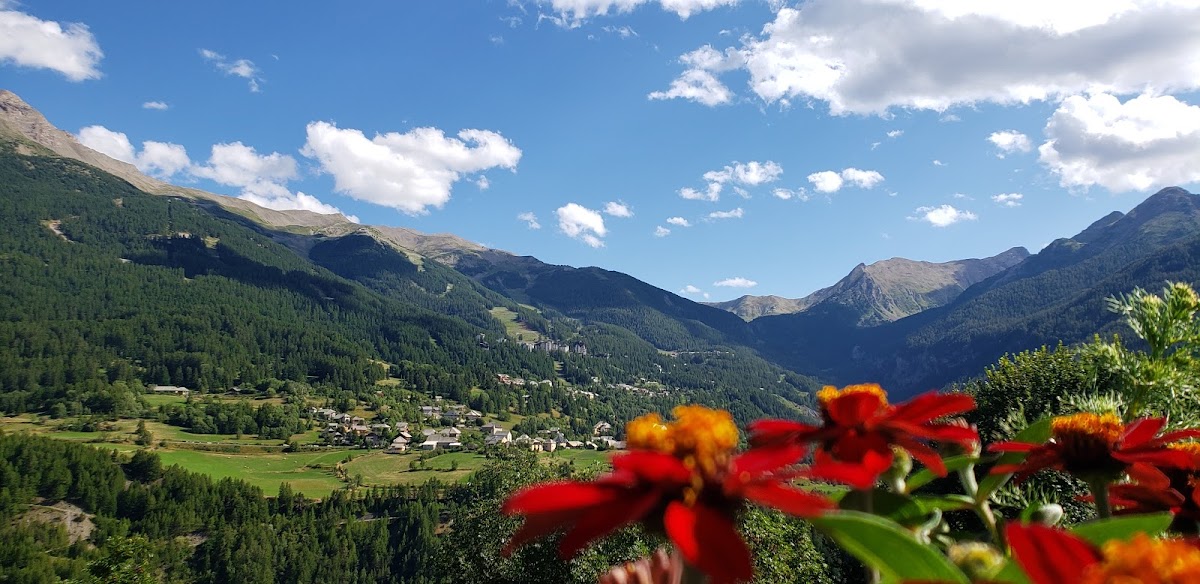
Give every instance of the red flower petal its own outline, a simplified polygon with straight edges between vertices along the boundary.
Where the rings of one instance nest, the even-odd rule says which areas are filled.
[[[1166,433],[1150,442],[1155,445],[1160,445],[1167,444],[1193,438],[1200,438],[1200,429],[1186,429]]]
[[[1193,455],[1179,450],[1157,449],[1155,450],[1136,450],[1132,451],[1118,450],[1111,453],[1114,459],[1130,464],[1141,463],[1162,467],[1167,467],[1187,469],[1194,467],[1195,459]]]
[[[1013,522],[1006,527],[1006,536],[1014,557],[1024,569],[1032,584],[1072,584],[1078,581],[1087,567],[1099,561],[1100,557],[1098,551],[1086,542],[1066,532],[1039,525],[1023,525]]]
[[[884,403],[880,396],[869,392],[858,392],[839,395],[831,400],[825,405],[825,409],[830,419],[839,426],[852,426],[860,424],[875,417]]]
[[[612,464],[614,471],[626,473],[633,475],[645,482],[666,486],[687,484],[691,478],[691,471],[686,468],[679,459],[670,455],[656,452],[638,451],[612,457]]]
[[[775,445],[792,442],[814,432],[819,429],[813,426],[788,420],[772,419],[754,421],[748,426],[751,434],[750,443],[756,445]]]
[[[837,461],[822,451],[818,451],[810,471],[811,476],[818,478],[844,483],[858,489],[864,489],[871,488],[875,484],[877,477],[891,466],[892,458],[873,451],[868,451],[859,463]]]
[[[913,424],[922,424],[947,415],[966,412],[974,409],[976,404],[974,398],[965,394],[942,394],[935,392],[928,392],[896,406],[890,417],[897,420],[901,420]]]
[[[522,525],[501,550],[502,556],[507,556],[521,546],[531,541],[561,530],[571,525],[582,512],[578,510],[571,510],[530,516],[526,518]]]
[[[677,501],[669,504],[664,515],[666,533],[687,561],[706,573],[715,582],[749,581],[753,575],[753,567],[750,552],[729,518],[717,511],[702,505],[691,507]]]
[[[1166,418],[1144,418],[1131,423],[1122,434],[1120,441],[1123,447],[1136,447],[1144,444],[1150,441],[1166,425]]]
[[[834,503],[826,497],[795,488],[786,486],[773,482],[765,482],[743,486],[742,493],[745,498],[758,504],[774,508],[789,514],[802,517],[809,517],[817,515],[824,511],[835,507]]]
[[[618,499],[622,494],[622,490],[611,485],[596,483],[570,482],[558,482],[537,485],[523,489],[509,497],[502,506],[502,512],[507,515],[520,514],[528,515],[581,509],[609,502]]]
[[[938,453],[927,446],[918,442],[907,436],[895,436],[896,443],[907,451],[936,475],[940,477],[945,477],[948,473],[946,467]]]
[[[652,510],[660,501],[660,496],[655,491],[648,491],[634,498],[621,500],[593,508],[578,520],[560,543],[559,550],[560,557],[566,559],[572,557],[592,541],[640,519]]]
[[[1030,452],[1044,445],[1012,441],[1010,442],[999,442],[991,444],[988,448],[988,452]]]
[[[1140,485],[1148,488],[1165,489],[1170,488],[1171,484],[1170,478],[1155,466],[1142,463],[1134,463],[1127,470],[1130,479]]]
[[[733,473],[737,475],[748,473],[755,475],[768,472],[772,472],[799,462],[804,456],[807,450],[801,445],[788,445],[780,447],[762,447],[752,448],[734,458],[733,463]]]
[[[963,426],[946,424],[932,424],[918,425],[901,422],[889,422],[889,426],[906,433],[914,437],[947,442],[969,443],[978,441],[978,432],[973,428]]]

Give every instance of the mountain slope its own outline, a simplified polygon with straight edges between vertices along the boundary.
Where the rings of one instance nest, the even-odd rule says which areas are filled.
[[[967,289],[951,303],[894,322],[858,329],[846,322],[847,315],[807,313],[759,318],[752,323],[773,358],[793,368],[841,382],[869,379],[885,383],[908,394],[976,374],[1004,353],[1047,344],[1083,341],[1116,321],[1116,315],[1104,312],[1104,298],[1139,287],[1155,290],[1167,279],[1196,282],[1200,269],[1193,256],[1200,233],[1200,198],[1179,188],[1167,188],[1155,194],[1127,214],[1111,213],[1074,237],[1059,240],[1015,266]]]
[[[856,325],[867,326],[893,321],[948,303],[969,287],[1022,261],[1030,254],[1023,248],[1017,247],[992,257],[937,263],[894,258],[867,265],[859,264],[845,277],[835,284],[799,299],[788,299],[775,296],[744,296],[735,300],[710,305],[730,311],[748,321],[763,316],[811,311],[822,311],[856,315]]]

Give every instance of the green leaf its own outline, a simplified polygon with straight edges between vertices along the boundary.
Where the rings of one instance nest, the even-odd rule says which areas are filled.
[[[907,479],[905,488],[906,492],[911,493],[940,477],[935,474],[927,467],[913,474]],[[947,469],[948,473],[956,472],[965,468],[978,462],[980,458],[969,455],[960,455],[944,459],[943,462]]]
[[[913,499],[918,506],[926,513],[929,513],[936,509],[945,512],[972,509],[975,505],[974,500],[966,495],[956,494],[948,494],[950,495],[928,496],[918,496]]]
[[[1030,581],[1022,568],[1015,561],[1005,559],[1004,567],[989,581],[1004,584],[1030,584]]]
[[[930,581],[967,584],[967,578],[938,551],[917,541],[912,534],[889,520],[869,514],[852,511],[838,511],[810,520],[813,524],[836,541],[845,550],[890,581]]]
[[[1072,533],[1097,546],[1114,539],[1125,540],[1140,532],[1153,536],[1159,535],[1166,531],[1172,520],[1172,513],[1166,512],[1153,514],[1131,515],[1097,520],[1077,525],[1070,529]]]
[[[1017,442],[1038,443],[1045,443],[1051,437],[1050,418],[1044,418],[1027,427],[1016,435],[1012,440]],[[980,481],[978,491],[976,495],[976,501],[982,502],[988,500],[995,491],[1004,486],[1012,476],[1012,472],[1003,474],[990,474]],[[1026,458],[1027,454],[1022,452],[1011,452],[1003,455],[997,460],[996,464],[1018,464]]]

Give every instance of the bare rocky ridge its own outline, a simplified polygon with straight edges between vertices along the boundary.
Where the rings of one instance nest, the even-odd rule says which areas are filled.
[[[732,301],[710,304],[736,314],[748,321],[762,316],[798,313],[813,310],[830,310],[849,311],[855,315],[859,327],[894,321],[927,309],[947,304],[967,288],[1023,261],[1030,253],[1018,246],[990,258],[961,260],[939,263],[893,258],[868,265],[860,264],[838,283],[798,299],[789,299],[776,296],[744,296]]]
[[[304,210],[276,210],[265,208],[246,200],[174,185],[146,176],[132,165],[111,158],[79,143],[73,135],[54,126],[42,114],[11,91],[0,89],[0,137],[15,141],[20,149],[30,154],[43,148],[56,155],[82,162],[124,179],[139,189],[152,194],[176,196],[214,203],[226,210],[270,227],[294,234],[338,236],[356,232],[364,232],[406,251],[437,259],[453,266],[460,256],[487,252],[491,255],[515,257],[505,252],[490,249],[450,234],[428,235],[401,227],[374,227],[357,225],[340,214],[322,214]],[[302,248],[303,242],[289,242]]]

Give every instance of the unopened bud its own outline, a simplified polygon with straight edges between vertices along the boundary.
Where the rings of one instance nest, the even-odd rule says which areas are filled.
[[[1030,521],[1036,523],[1051,527],[1057,525],[1061,520],[1065,511],[1062,506],[1056,503],[1046,503],[1034,511],[1030,516]]]
[[[981,581],[989,581],[1001,570],[1004,564],[1004,555],[996,548],[986,543],[974,542],[965,542],[952,545],[948,551],[948,556],[952,563],[961,570],[972,582]]]

